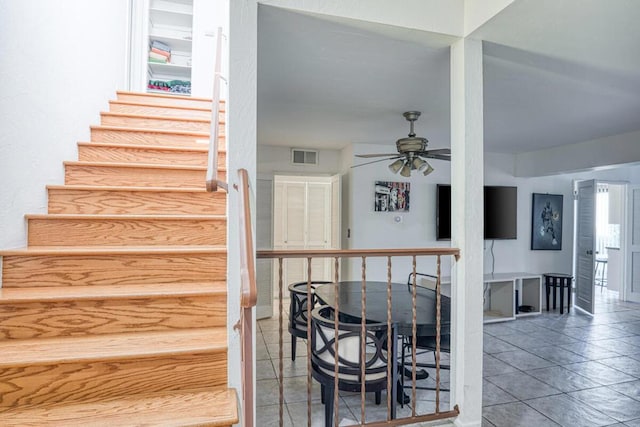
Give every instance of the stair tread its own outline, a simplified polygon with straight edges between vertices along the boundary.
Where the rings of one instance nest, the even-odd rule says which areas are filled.
[[[66,219],[89,220],[134,220],[138,219],[149,220],[155,219],[164,220],[205,220],[226,219],[226,215],[196,215],[182,214],[174,215],[152,214],[153,215],[145,214],[69,214],[26,214],[25,219]]]
[[[154,98],[164,98],[173,100],[174,99],[179,99],[199,101],[204,101],[213,102],[212,98],[175,95],[152,93],[144,93],[132,91],[126,91],[120,90],[116,91],[116,95],[124,94],[125,95],[131,95],[147,97]],[[221,102],[225,102],[222,99]]]
[[[7,426],[85,426],[100,427],[123,426],[229,426],[238,423],[237,394],[234,389],[219,390],[195,391],[191,392],[179,391],[145,395],[139,395],[96,402],[59,404],[39,407],[21,408],[0,414],[0,424]]]
[[[152,119],[174,121],[196,122],[205,123],[209,123],[212,121],[209,119],[190,117],[183,117],[165,116],[153,114],[128,113],[116,112],[100,112],[101,116],[124,117],[136,118],[147,119]],[[224,121],[219,121],[220,125],[224,123]]]
[[[176,146],[153,145],[133,144],[123,144],[104,142],[90,142],[78,142],[78,146],[99,147],[108,147],[128,149],[153,150],[168,151],[199,152],[207,153],[210,149],[204,143],[202,147]],[[225,150],[219,149],[218,152],[225,152]]]
[[[226,351],[227,341],[226,326],[205,328],[169,331],[128,333],[101,335],[54,338],[0,341],[0,368],[4,367],[21,366],[38,364],[82,362],[96,360],[117,360],[145,357],[164,356],[183,354],[205,353],[219,351]]]
[[[186,130],[159,129],[151,128],[138,128],[123,126],[97,125],[94,125],[89,128],[99,130],[118,130],[138,132],[148,132],[170,134],[187,135],[205,138],[209,139],[209,132],[202,132]]]
[[[226,294],[226,283],[221,280],[209,283],[197,283],[175,284],[171,283],[124,285],[104,285],[82,286],[52,287],[0,288],[0,303],[18,303],[73,300],[112,299],[147,297],[176,297]]]
[[[125,186],[103,186],[81,185],[47,185],[46,189],[55,190],[72,190],[95,191],[119,191],[134,192],[138,191],[143,192],[164,192],[187,193],[207,193],[206,188],[198,187],[147,187]]]
[[[51,256],[60,255],[108,255],[113,254],[117,255],[136,254],[200,254],[221,253],[223,254],[227,252],[226,246],[218,245],[182,246],[178,245],[165,247],[157,246],[83,246],[76,245],[72,246],[31,246],[27,248],[0,250],[0,256],[31,255],[47,255]]]
[[[178,106],[172,105],[146,104],[140,101],[115,100],[112,100],[108,102],[111,104],[117,104],[141,106],[158,107],[174,109],[179,110],[194,110],[211,112],[213,108],[197,107],[192,107]],[[221,106],[226,104],[224,100],[220,100]],[[219,110],[224,112],[224,109]]]
[[[66,166],[85,166],[108,167],[135,168],[160,169],[187,170],[202,171],[206,171],[208,167],[202,166],[193,166],[177,165],[165,164],[143,163],[134,163],[128,162],[124,163],[116,162],[98,162],[76,161],[65,161],[62,163]],[[224,168],[218,168],[218,171],[224,171]]]

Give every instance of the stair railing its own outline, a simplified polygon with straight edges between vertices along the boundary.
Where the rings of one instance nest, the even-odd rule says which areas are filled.
[[[214,80],[212,102],[212,116],[210,132],[210,139],[208,157],[206,180],[206,187],[207,191],[212,192],[217,191],[218,186],[222,188],[228,192],[228,187],[226,182],[218,179],[218,150],[219,128],[220,123],[219,119],[220,107],[220,80],[226,80],[221,73],[222,49],[223,45],[222,41],[223,37],[222,28],[219,27],[217,33],[217,39]]]
[[[255,263],[253,239],[251,224],[251,218],[249,192],[249,177],[246,169],[238,169],[239,185],[233,185],[240,192],[240,262],[241,284],[241,317],[235,328],[240,329],[241,343],[242,389],[242,399],[243,423],[244,427],[254,427],[254,418],[253,347],[253,309],[257,301],[257,292],[255,270]]]
[[[460,415],[460,407],[454,402],[441,402],[441,392],[451,393],[445,383],[451,380],[450,374],[443,382],[440,371],[449,369],[441,364],[441,353],[445,352],[440,337],[450,334],[450,297],[443,303],[441,267],[441,258],[446,256],[457,260],[460,256],[459,248],[438,248],[376,249],[258,250],[255,258],[273,260],[277,262],[278,363],[276,369],[279,393],[279,426],[283,427],[286,420],[284,350],[286,313],[284,303],[285,278],[284,261],[303,260],[298,266],[303,268],[306,260],[306,280],[299,283],[303,292],[306,287],[306,303],[295,305],[289,312],[289,319],[294,318],[299,309],[304,319],[312,319],[313,301],[319,301],[331,308],[333,314],[321,328],[325,328],[324,332],[312,333],[313,321],[303,321],[306,326],[307,426],[312,427],[312,402],[318,395],[311,377],[323,384],[325,412],[325,425],[342,425],[340,411],[341,389],[360,392],[360,420],[354,426],[387,427],[452,419]],[[429,387],[418,386],[418,372],[418,311],[433,314],[433,323],[420,326],[433,333],[435,343],[433,348],[434,364],[421,364],[429,369]],[[382,375],[386,385],[387,414],[366,412],[366,387],[356,387],[349,383],[348,374],[361,379],[371,375]],[[386,376],[383,372],[367,373],[370,365],[384,344],[375,340],[367,330],[369,321],[387,326],[386,348],[392,350],[386,364]],[[428,291],[417,283],[417,257],[436,257],[435,287]],[[319,276],[311,269],[315,262],[323,260],[333,261],[333,283],[323,285],[327,291],[321,298],[319,288],[312,288],[312,278]],[[398,258],[411,261],[410,279],[407,284],[392,283],[393,262]],[[340,280],[341,264],[355,258],[361,260],[361,275],[345,281]],[[354,373],[353,347],[348,351],[340,351],[341,339],[332,340],[342,334],[349,340],[359,342],[360,373]],[[368,273],[369,262],[381,267],[386,260],[386,282],[381,277],[371,280]],[[428,389],[428,399],[435,392],[433,404],[416,405],[419,389]],[[410,409],[396,412],[395,397],[404,403],[413,402]],[[396,361],[396,351],[409,347],[410,353]],[[354,339],[358,317],[360,321],[360,340]],[[367,297],[373,299],[374,310],[367,310]],[[318,280],[330,280],[321,269]],[[396,347],[399,333],[403,336],[401,348]],[[305,425],[303,418],[294,419],[295,425]],[[342,314],[351,319],[340,326]],[[324,351],[330,356],[324,360],[319,354]],[[400,296],[403,306],[392,302]],[[302,360],[296,368],[305,371]],[[406,376],[410,384],[405,386],[405,380],[399,376]],[[405,365],[404,361],[410,357],[412,363]],[[405,396],[405,389],[410,390],[410,396]],[[386,317],[381,311],[386,305]],[[333,388],[333,392],[326,393],[327,388]],[[378,271],[370,275],[382,276]],[[395,369],[401,365],[406,370]],[[264,392],[273,392],[271,387]],[[340,291],[346,285],[347,291]]]

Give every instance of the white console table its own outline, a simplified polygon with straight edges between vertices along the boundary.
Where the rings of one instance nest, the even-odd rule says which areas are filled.
[[[483,301],[484,323],[490,323],[513,320],[519,317],[541,314],[542,304],[542,275],[538,274],[522,272],[510,272],[506,273],[485,274],[483,278]],[[443,295],[450,296],[451,281],[449,277],[443,277],[441,282]],[[434,287],[433,280],[422,278],[421,285],[429,287]],[[532,307],[530,312],[518,312],[515,307],[526,306]],[[516,303],[516,290],[519,298]]]

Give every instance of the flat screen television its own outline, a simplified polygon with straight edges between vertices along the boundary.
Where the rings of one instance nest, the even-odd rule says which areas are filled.
[[[517,239],[517,187],[503,186],[484,186],[484,240],[510,239]],[[436,236],[437,240],[451,240],[451,189],[450,185],[438,184],[436,192]]]

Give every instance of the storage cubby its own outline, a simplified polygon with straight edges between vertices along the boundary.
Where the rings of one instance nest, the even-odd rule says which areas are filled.
[[[536,276],[532,277],[523,277],[518,281],[520,282],[518,287],[519,293],[518,307],[530,307],[531,311],[526,311],[518,310],[516,315],[517,317],[535,315],[542,313],[541,312],[542,282],[540,276]]]
[[[484,323],[490,323],[514,320],[518,317],[524,316],[537,315],[541,314],[542,300],[542,276],[537,274],[516,272],[518,273],[511,273],[485,274],[483,280],[483,311]],[[451,296],[451,277],[442,277],[442,295]],[[516,306],[526,305],[532,307],[530,312],[516,314]],[[421,285],[435,290],[435,283],[429,279],[421,279]]]
[[[515,319],[515,305],[514,294],[515,296],[514,280],[504,280],[500,281],[485,281],[484,286],[484,303],[483,310],[485,323],[491,323]]]

